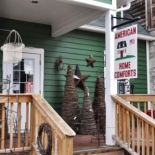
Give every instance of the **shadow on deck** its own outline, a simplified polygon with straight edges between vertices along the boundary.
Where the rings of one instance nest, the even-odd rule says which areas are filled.
[[[105,145],[104,141],[101,139],[99,142],[94,136],[90,135],[79,135],[75,136],[73,141],[74,147],[74,155],[82,155],[80,154],[89,155],[93,154],[95,155],[99,154],[108,153],[110,155],[109,153],[114,153],[114,151],[116,155],[119,154],[117,155],[122,155],[123,153],[123,149],[118,146],[109,146]]]

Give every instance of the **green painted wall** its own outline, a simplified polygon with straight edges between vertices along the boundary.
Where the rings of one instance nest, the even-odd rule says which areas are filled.
[[[66,74],[66,69],[69,62],[71,64],[73,69],[75,70],[76,63],[77,64],[78,64],[82,74],[85,75],[90,75],[90,77],[86,80],[85,85],[89,87],[91,98],[93,98],[94,89],[96,77],[98,73],[103,71],[103,58],[104,40],[104,36],[99,34],[85,32],[83,31],[76,31],[78,30],[71,32],[63,36],[53,39],[52,40],[54,47],[51,47],[48,52],[45,52],[45,98],[56,108],[60,108],[61,102],[62,104],[63,90],[64,92],[65,79],[64,75]],[[55,59],[61,55],[63,58],[64,66],[64,70],[60,71],[55,70],[54,65]],[[95,62],[94,67],[95,68],[87,67],[86,68],[87,62],[86,64],[85,58],[87,58],[91,55],[93,55],[93,58],[98,62]],[[82,105],[83,97],[83,91],[77,88],[78,92],[79,102],[80,106]]]
[[[105,40],[104,41],[105,35],[101,34],[76,30],[57,38],[51,38],[51,27],[47,25],[37,24],[6,19],[0,18],[0,29],[16,29],[20,34],[22,38],[25,45],[28,46],[45,49],[44,84],[44,95],[46,100],[58,111],[60,109],[62,101],[65,82],[65,78],[66,70],[68,63],[71,64],[74,71],[76,64],[78,64],[82,74],[85,75],[90,75],[90,77],[86,80],[85,85],[89,87],[90,91],[91,98],[92,102],[93,100],[95,81],[98,73],[101,75],[103,82],[103,77],[102,73],[104,68],[103,67],[103,51],[105,48],[104,44]],[[139,71],[138,75],[138,79],[131,80],[135,85],[135,89],[134,93],[146,93],[147,89],[146,66],[146,52],[145,41],[139,41],[138,44],[138,67]],[[57,71],[54,64],[57,57],[61,55],[63,57],[64,67],[63,71]],[[96,61],[93,68],[89,67],[86,67],[86,63],[85,58],[88,58],[91,54]],[[9,32],[0,31],[0,46],[3,44]],[[78,93],[80,107],[82,104],[83,98],[83,94],[82,90],[77,89]],[[0,52],[0,65],[2,66],[2,54]],[[2,68],[0,66],[0,78],[2,75]]]
[[[134,85],[134,94],[147,94],[147,72],[146,57],[146,41],[139,40],[138,43],[138,77],[139,78],[130,80],[132,85],[133,83]]]
[[[90,91],[91,99],[93,98],[94,89],[96,77],[99,72],[102,77],[103,65],[103,50],[105,49],[104,44],[105,40],[103,39],[105,38],[103,34],[92,33],[83,31],[76,30],[57,38],[51,38],[51,27],[47,25],[36,24],[32,23],[17,21],[4,19],[0,18],[0,28],[9,29],[13,29],[17,30],[20,34],[22,38],[25,45],[33,47],[41,48],[45,49],[45,65],[44,72],[45,70],[44,81],[44,94],[45,98],[54,108],[58,110],[61,106],[62,101],[65,82],[65,78],[66,70],[68,63],[71,64],[73,69],[75,69],[75,65],[78,64],[82,74],[85,75],[90,75],[90,77],[86,80],[85,85],[89,87]],[[64,67],[63,71],[57,71],[54,64],[57,57],[61,55],[63,57]],[[87,64],[84,58],[88,58],[91,54],[96,61],[93,68],[89,67],[86,67]],[[8,34],[8,32],[4,32],[0,31],[0,45],[2,45],[4,41]],[[77,89],[79,98],[79,104],[82,106],[83,94],[82,90]],[[0,60],[1,62],[1,57]],[[1,74],[1,69],[0,72]]]
[[[147,73],[146,58],[146,41],[141,41],[143,40],[139,41],[138,42],[138,77],[139,78],[130,80],[132,85],[133,83],[134,85],[134,94],[147,94]],[[144,111],[144,106],[143,102],[141,102],[140,107],[141,110]],[[136,103],[134,103],[134,105],[136,108],[138,104]]]
[[[112,0],[94,0],[96,1],[105,3],[112,4]]]

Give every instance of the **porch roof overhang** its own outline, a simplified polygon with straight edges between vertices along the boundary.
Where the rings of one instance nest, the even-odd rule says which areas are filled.
[[[5,1],[1,1],[0,10],[0,17],[1,17],[18,20],[31,22],[43,24],[47,24],[52,26],[52,36],[55,37],[59,36],[79,27],[94,20],[98,18],[105,13],[105,11],[109,10],[109,9],[113,10],[116,9],[116,5],[119,6],[124,4],[128,1],[134,1],[132,0],[117,0],[117,5],[114,1],[116,0],[111,0],[111,4],[102,3],[104,4],[100,6],[101,0],[48,0],[35,0],[39,2],[37,3],[32,3],[32,0],[3,0]],[[89,2],[93,3],[88,5],[87,3],[91,3]]]

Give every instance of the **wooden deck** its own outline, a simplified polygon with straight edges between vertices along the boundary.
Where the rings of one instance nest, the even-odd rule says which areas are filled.
[[[114,151],[116,155],[123,155],[121,154],[125,155],[121,152],[123,152],[122,148],[121,148],[117,146],[109,146],[105,145],[104,141],[101,138],[100,142],[96,139],[97,138],[91,135],[76,135],[74,138],[73,142],[74,146],[74,155],[93,155],[91,154],[96,155],[102,154],[104,153],[105,155],[108,154],[110,155],[110,153],[114,153]]]
[[[118,155],[122,155],[119,153],[123,151],[122,150],[120,147],[116,146],[110,147],[111,146],[106,146],[102,139],[101,138],[100,142],[96,139],[97,138],[91,135],[76,135],[73,140],[74,151],[74,155],[85,155],[89,154],[89,155],[93,154],[106,153],[104,154],[108,153],[112,153],[114,152],[118,154]],[[30,155],[30,151],[25,151],[23,148],[22,152],[16,152],[13,147],[13,149],[10,149],[10,153],[6,152],[7,153],[0,153],[0,155]],[[9,146],[9,139],[5,141],[6,146]],[[15,139],[13,146],[16,147],[17,143],[17,142]],[[21,143],[21,144],[22,147],[23,143]],[[22,142],[24,140],[20,141]]]
[[[74,151],[86,149],[90,149],[103,147],[105,146],[105,142],[104,144],[103,140],[100,140],[100,144],[99,141],[96,139],[97,138],[91,135],[76,135],[74,138],[73,143],[74,147]]]

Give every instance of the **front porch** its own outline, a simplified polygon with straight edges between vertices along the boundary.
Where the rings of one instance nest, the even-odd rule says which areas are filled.
[[[0,153],[3,154],[9,153],[14,154],[24,153],[25,154],[39,154],[44,153],[41,151],[51,151],[45,153],[55,155],[71,155],[75,154],[78,155],[87,154],[91,155],[92,154],[96,155],[110,153],[114,152],[119,153],[123,151],[121,148],[125,149],[132,154],[138,153],[141,155],[150,155],[155,153],[155,148],[154,150],[155,142],[155,123],[153,119],[145,114],[146,110],[148,109],[148,105],[150,105],[151,111],[151,115],[153,118],[153,105],[155,98],[153,95],[130,95],[112,96],[112,97],[116,104],[116,113],[115,117],[116,129],[115,135],[112,137],[116,140],[117,144],[116,146],[106,146],[102,140],[100,142],[94,138],[91,143],[93,136],[89,135],[76,135],[75,133],[63,120],[48,103],[44,98],[37,94],[23,94],[9,95],[0,94],[1,114],[1,127],[0,131],[1,134]],[[25,106],[26,116],[24,121],[24,116],[21,112],[22,106]],[[6,118],[6,103],[9,103],[9,106],[7,110],[9,113]],[[140,108],[142,103],[144,105],[143,112]],[[22,124],[25,120],[25,127],[23,131]],[[136,102],[137,108],[132,105],[133,102]],[[118,147],[119,144],[122,147]],[[7,127],[5,122],[7,122]]]
[[[63,120],[48,103],[47,101],[38,94],[28,94],[8,95],[0,94],[1,114],[0,113],[1,120],[1,124],[0,133],[1,138],[0,149],[0,154],[41,154],[42,149],[46,148],[48,150],[49,146],[52,155],[58,154],[61,155],[68,155],[77,154],[75,155],[84,154],[88,154],[112,152],[122,152],[121,148],[117,146],[106,146],[102,139],[98,140],[96,136],[90,135],[76,135],[74,132]],[[21,112],[24,106],[26,111],[25,116]],[[25,127],[23,130],[23,121],[25,123]],[[44,125],[47,123],[49,126]],[[43,128],[41,130],[41,124]]]
[[[149,106],[151,115],[153,118],[153,103],[155,100],[154,96],[149,95],[121,96],[109,96],[112,94],[117,94],[117,83],[113,80],[113,69],[114,63],[113,59],[114,53],[114,34],[111,30],[112,25],[111,21],[111,17],[116,15],[117,8],[132,0],[111,0],[111,4],[102,5],[110,7],[95,6],[86,4],[78,5],[80,4],[61,3],[58,1],[39,2],[36,6],[27,1],[23,2],[19,0],[10,1],[6,0],[0,5],[1,22],[1,28],[6,30],[17,29],[20,33],[26,46],[41,48],[45,49],[45,62],[40,60],[38,64],[42,64],[45,71],[41,74],[42,80],[42,93],[44,87],[44,95],[46,99],[37,94],[28,94],[0,95],[1,112],[0,116],[1,122],[0,135],[1,139],[0,148],[0,153],[4,154],[8,153],[15,154],[71,155],[108,155],[114,153],[118,155],[124,155],[124,149],[133,155],[150,155],[155,154],[155,137],[155,124],[153,119],[145,114]],[[98,73],[103,73],[103,53],[104,49],[106,54],[106,66],[105,78],[106,90],[105,94],[106,106],[106,124],[104,128],[106,128],[107,142],[105,143],[115,146],[107,146],[104,142],[91,138],[97,138],[90,135],[76,135],[74,131],[68,126],[55,110],[59,110],[62,103],[62,98],[64,91],[66,67],[60,72],[55,67],[55,60],[61,56],[64,58],[64,66],[69,64],[75,65],[79,64],[84,75],[91,75],[86,84],[90,90],[92,97],[94,92],[94,82]],[[76,30],[60,37],[57,37],[95,19],[100,18],[98,17],[105,14],[105,20],[106,36],[94,33],[90,34],[86,32],[80,32]],[[141,40],[139,51],[145,59],[138,59],[143,66],[138,68],[140,75],[136,84],[140,89],[141,93],[146,93],[147,74],[145,73],[147,60],[146,57],[146,47],[147,43]],[[86,67],[85,59],[92,55],[97,61],[94,69]],[[5,32],[2,32],[0,37],[1,45],[6,37]],[[79,92],[80,105],[82,105],[83,92]],[[145,106],[141,111],[140,107],[141,103]],[[40,82],[34,82],[35,87]],[[51,34],[53,36],[59,38],[51,38]],[[141,90],[141,82],[144,87]],[[20,20],[24,21],[15,21],[11,19]],[[33,92],[40,92],[39,88],[38,90]],[[3,71],[0,74],[4,76]],[[121,5],[117,4],[122,1]],[[104,37],[106,41],[102,41]],[[137,108],[133,107],[137,104]],[[150,138],[150,130],[152,135]],[[2,54],[1,57],[0,61],[2,61]],[[104,79],[103,75],[100,76]]]

